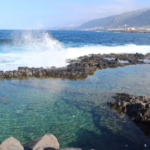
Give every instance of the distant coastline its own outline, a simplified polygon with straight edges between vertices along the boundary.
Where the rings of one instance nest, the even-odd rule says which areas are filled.
[[[117,28],[111,29],[101,29],[93,28],[91,29],[84,29],[81,31],[89,31],[102,32],[114,32],[127,33],[150,33],[150,29],[140,29],[132,28],[124,29],[120,28],[122,29]]]
[[[110,31],[108,30],[103,32],[115,32],[128,33],[150,33],[150,30],[112,30]]]

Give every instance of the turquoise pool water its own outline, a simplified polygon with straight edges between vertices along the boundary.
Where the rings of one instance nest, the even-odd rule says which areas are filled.
[[[99,70],[95,72],[93,76],[88,76],[88,78],[84,80],[68,80],[48,78],[46,79],[31,78],[26,80],[13,79],[9,80],[0,80],[0,142],[11,136],[13,136],[19,140],[23,144],[36,137],[49,133],[53,134],[57,137],[61,147],[80,147],[84,150],[88,150],[91,148],[98,150],[122,150],[126,149],[130,150],[134,149],[139,150],[150,149],[150,137],[146,136],[135,123],[131,122],[128,116],[119,114],[114,110],[107,107],[106,102],[113,100],[112,97],[115,93],[123,92],[136,95],[150,95],[150,65],[137,65],[133,66],[127,66],[122,68]]]

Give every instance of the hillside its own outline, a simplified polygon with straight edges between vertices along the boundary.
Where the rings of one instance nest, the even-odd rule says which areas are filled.
[[[150,27],[150,9],[144,9],[146,10],[142,10],[131,12],[118,15],[116,15],[104,18],[96,19],[83,24],[76,29],[85,29],[97,27],[112,28],[119,28],[125,26],[123,25],[127,25],[127,27]]]

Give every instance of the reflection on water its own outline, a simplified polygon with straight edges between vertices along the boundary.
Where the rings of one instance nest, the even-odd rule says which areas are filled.
[[[119,60],[119,63],[123,63],[124,64],[125,63],[129,63],[129,61],[127,61]]]
[[[143,61],[144,63],[149,64],[150,63],[150,59],[139,59],[139,61]]]
[[[61,147],[80,147],[88,150],[91,148],[107,150],[133,149],[142,150],[150,147],[150,137],[146,136],[135,123],[131,122],[128,116],[119,114],[114,110],[108,108],[106,104],[108,101],[112,101],[112,96],[116,93],[121,93],[123,92],[136,95],[150,95],[150,71],[149,73],[150,65],[137,65],[135,66],[127,66],[122,68],[112,69],[107,69],[95,72],[94,76],[88,76],[88,78],[84,80],[67,80],[48,78],[50,79],[39,79],[33,78],[26,80],[20,80],[16,79],[10,80],[0,80],[0,142],[9,137],[13,136],[19,140],[23,144],[36,137],[49,133],[55,134],[60,143]]]

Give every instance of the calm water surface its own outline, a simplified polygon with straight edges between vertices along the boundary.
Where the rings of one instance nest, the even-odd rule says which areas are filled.
[[[54,134],[58,139],[62,148],[65,147],[80,147],[86,150],[93,148],[97,150],[103,149],[104,150],[116,150],[125,149],[132,150],[134,149],[139,150],[150,149],[150,137],[146,136],[135,123],[131,122],[128,116],[119,114],[114,110],[107,107],[106,103],[112,100],[112,96],[117,92],[124,92],[137,95],[150,95],[150,65],[137,65],[133,66],[127,66],[122,68],[101,70],[95,72],[94,76],[88,76],[88,78],[84,80],[70,80],[54,79],[50,78],[46,79],[41,79],[33,78],[25,80],[11,79],[13,80],[0,80],[0,142],[11,136],[13,136],[19,140],[23,144],[36,137],[49,133]],[[143,147],[145,143],[148,147]]]

